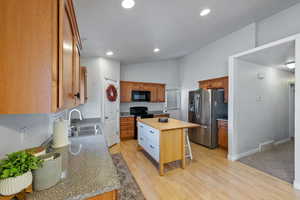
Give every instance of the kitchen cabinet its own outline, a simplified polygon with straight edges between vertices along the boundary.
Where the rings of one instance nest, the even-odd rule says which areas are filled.
[[[185,166],[185,137],[184,128],[194,128],[199,127],[199,125],[185,122],[173,119],[169,119],[169,123],[160,123],[154,118],[143,119],[137,118],[138,122],[137,126],[138,130],[138,148],[140,148],[147,152],[155,161],[159,163],[159,172],[161,176],[164,175],[164,164],[176,161],[181,161],[181,166],[184,170]]]
[[[24,1],[14,0],[2,0],[0,8],[1,17],[0,24],[5,28],[0,33],[1,38],[0,43],[1,47],[0,52],[0,96],[1,100],[0,109],[0,114],[49,113],[71,108],[80,104],[80,95],[79,64],[81,43],[77,25],[72,0],[28,0]]]
[[[228,122],[225,120],[218,120],[218,143],[219,147],[220,147],[227,150],[228,148]]]
[[[199,81],[199,88],[208,89],[224,89],[224,102],[227,103],[228,103],[228,77],[222,77],[220,78],[211,79],[207,80]]]
[[[163,85],[158,85],[157,88],[157,102],[165,102],[165,86]]]
[[[151,100],[149,101],[153,102],[157,102],[157,97],[158,99],[157,92],[157,86],[154,84],[143,84],[141,88],[141,90],[146,91],[150,91],[151,93],[151,98],[150,96]]]
[[[120,117],[120,136],[121,140],[132,139],[134,138],[135,128],[135,120],[133,116],[128,116],[130,117]]]
[[[130,83],[121,81],[120,84],[120,101],[123,102],[131,102],[132,85],[131,83]]]
[[[84,104],[86,103],[88,98],[87,95],[87,71],[86,67],[80,67],[80,104]]]
[[[131,95],[132,91],[150,91],[151,93],[151,102],[165,102],[165,84],[152,83],[138,82],[125,81],[121,81],[120,84],[120,100],[122,103],[127,102],[131,102]]]

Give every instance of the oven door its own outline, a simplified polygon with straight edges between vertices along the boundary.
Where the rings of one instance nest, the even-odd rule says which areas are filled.
[[[149,102],[150,100],[150,95],[151,95],[150,91],[132,91],[132,101],[137,102]]]

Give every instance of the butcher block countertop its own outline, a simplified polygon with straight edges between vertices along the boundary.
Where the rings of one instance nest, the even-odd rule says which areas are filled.
[[[140,122],[152,127],[152,128],[157,129],[161,131],[177,129],[194,128],[200,127],[200,125],[198,124],[190,123],[178,120],[171,118],[168,119],[170,120],[166,123],[157,122],[159,118],[150,118],[142,119],[138,118],[137,120]]]

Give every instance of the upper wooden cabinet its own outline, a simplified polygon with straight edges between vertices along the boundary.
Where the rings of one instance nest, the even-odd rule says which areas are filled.
[[[131,97],[132,91],[150,91],[151,93],[151,102],[165,102],[165,84],[152,83],[138,82],[125,81],[121,81],[120,84],[121,91],[120,92],[120,101],[123,102],[131,102]]]
[[[0,106],[0,114],[46,113],[55,112],[73,107],[79,105],[80,101],[79,96],[80,85],[79,76],[79,57],[81,45],[72,0],[28,0],[24,1],[16,0],[1,0],[0,13],[0,22],[1,26],[0,35],[0,97],[1,101]]]
[[[80,67],[80,104],[84,104],[86,103],[88,98],[87,95],[87,71],[86,67]]]
[[[227,76],[225,77],[218,78],[214,79],[210,79],[208,80],[199,81],[199,88],[208,89],[224,89],[224,102],[227,103],[228,101],[228,78]]]

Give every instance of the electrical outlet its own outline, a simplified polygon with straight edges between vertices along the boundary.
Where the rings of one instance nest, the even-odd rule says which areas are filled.
[[[257,96],[256,99],[257,102],[261,102],[262,100],[262,96]]]

